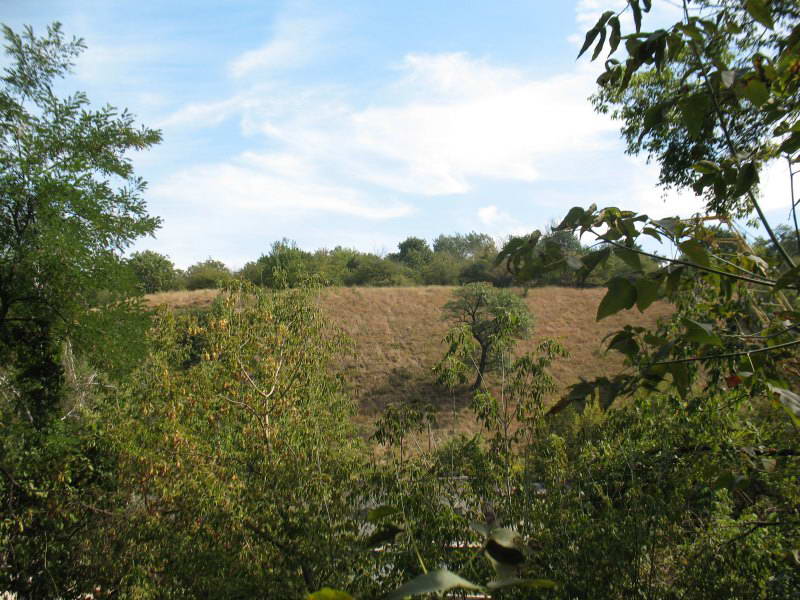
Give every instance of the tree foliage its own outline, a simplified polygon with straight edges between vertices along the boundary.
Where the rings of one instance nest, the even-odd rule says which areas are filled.
[[[471,388],[477,389],[482,385],[484,375],[487,371],[498,366],[504,352],[508,351],[513,341],[527,336],[532,329],[533,319],[523,301],[515,294],[506,290],[498,290],[485,283],[471,283],[456,289],[453,294],[453,299],[443,306],[444,319],[454,324],[454,328],[448,333],[447,339],[450,347],[443,361],[447,362],[454,360],[461,363],[468,372],[474,371],[477,376]]]
[[[139,288],[143,293],[148,294],[175,289],[180,285],[180,279],[173,263],[168,257],[150,250],[133,253],[127,261],[128,265],[133,271]]]

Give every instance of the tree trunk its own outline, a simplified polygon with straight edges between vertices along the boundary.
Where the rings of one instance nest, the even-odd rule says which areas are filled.
[[[489,349],[488,346],[481,346],[481,354],[478,367],[478,373],[475,381],[471,388],[472,391],[478,390],[481,386],[486,365],[488,358],[488,353]]]

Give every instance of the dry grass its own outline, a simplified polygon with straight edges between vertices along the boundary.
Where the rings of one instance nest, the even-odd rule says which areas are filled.
[[[360,409],[359,422],[372,422],[389,402],[419,399],[435,403],[440,410],[440,422],[443,426],[460,430],[473,428],[461,410],[468,397],[467,393],[452,395],[434,384],[432,368],[445,352],[443,339],[449,325],[442,320],[441,308],[450,298],[454,288],[432,286],[399,288],[330,288],[321,292],[320,303],[325,313],[353,339],[356,351],[355,358],[343,358],[340,368]],[[597,323],[595,319],[597,307],[605,292],[604,288],[585,289],[546,287],[531,289],[525,300],[535,318],[534,335],[516,346],[519,352],[531,350],[543,338],[556,338],[570,350],[571,357],[555,364],[552,372],[562,390],[581,379],[614,374],[622,365],[619,355],[603,353],[602,340],[608,333],[628,324],[649,326],[672,310],[665,304],[656,304],[643,315],[634,310],[624,311]],[[201,308],[209,304],[217,292],[212,289],[193,292],[170,292],[150,296],[147,301],[152,305],[164,304],[176,308]]]
[[[153,294],[146,296],[145,300],[148,306],[152,307],[165,306],[176,309],[187,309],[204,308],[208,307],[219,292],[218,290],[208,289],[203,290],[184,291],[172,291]]]

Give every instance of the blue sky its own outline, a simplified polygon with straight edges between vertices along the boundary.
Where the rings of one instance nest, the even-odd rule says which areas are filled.
[[[654,184],[657,172],[640,158],[626,156],[615,124],[593,112],[587,99],[603,64],[574,60],[584,33],[604,9],[622,0],[537,0],[271,1],[260,0],[176,1],[0,0],[1,20],[15,29],[29,23],[41,32],[49,21],[62,21],[66,33],[84,38],[88,46],[64,89],[86,91],[93,103],[127,107],[145,124],[163,129],[163,144],[135,157],[136,171],[150,183],[146,196],[151,213],[165,221],[156,238],[135,245],[165,253],[181,268],[211,256],[236,268],[268,251],[273,241],[286,237],[309,249],[341,245],[379,253],[391,251],[410,234],[431,240],[441,233],[480,231],[500,238],[544,227],[575,205],[617,205],[659,216],[694,213],[702,207],[692,195],[663,197]],[[676,16],[674,3],[655,1],[655,21]]]

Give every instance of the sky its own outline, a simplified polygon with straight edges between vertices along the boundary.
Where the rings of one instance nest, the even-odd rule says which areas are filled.
[[[235,269],[267,252],[274,241],[287,238],[306,250],[343,246],[384,255],[409,235],[433,241],[440,233],[485,232],[499,239],[547,227],[576,205],[620,206],[658,217],[695,214],[703,204],[691,194],[665,194],[656,187],[657,169],[642,157],[626,156],[617,123],[594,112],[588,100],[603,63],[575,59],[584,35],[603,10],[620,6],[625,0],[323,0],[313,1],[227,0],[137,0],[0,0],[0,21],[17,30],[27,23],[42,33],[52,21],[61,21],[65,34],[83,38],[88,47],[63,85],[66,91],[85,90],[93,104],[127,107],[142,124],[163,130],[163,143],[133,157],[136,170],[149,184],[145,196],[150,213],[164,220],[155,237],[139,240],[131,250],[151,249],[168,255],[181,269],[212,256]],[[784,217],[787,175],[776,166],[765,176],[766,208]],[[673,22],[680,16],[672,0],[655,0],[650,23]]]

